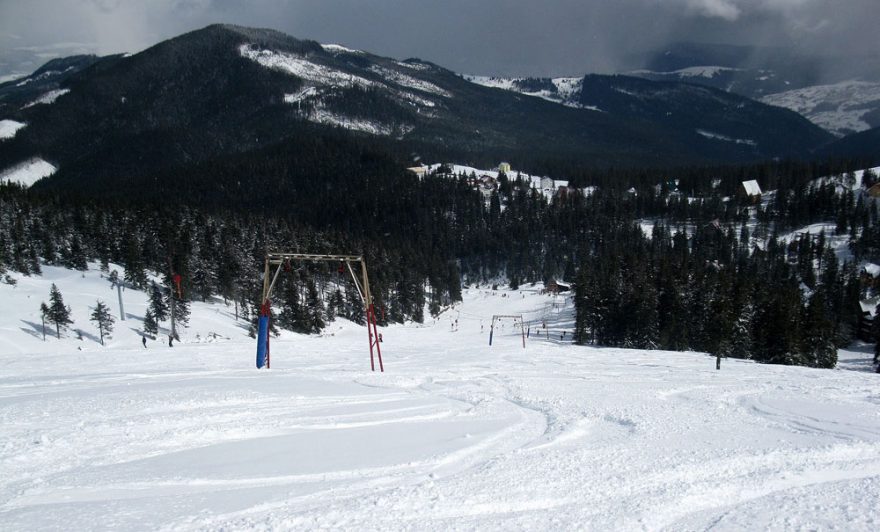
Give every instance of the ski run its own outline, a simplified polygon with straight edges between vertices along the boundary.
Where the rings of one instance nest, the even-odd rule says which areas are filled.
[[[271,342],[272,369],[254,369],[255,342],[223,301],[193,302],[190,324],[173,348],[161,339],[140,344],[147,294],[128,288],[122,293],[127,319],[119,321],[117,293],[93,263],[86,273],[46,266],[41,277],[10,273],[17,285],[0,284],[0,427],[0,530],[564,530],[728,530],[803,529],[876,530],[880,521],[880,389],[870,366],[872,345],[841,352],[837,370],[775,366],[730,359],[716,372],[715,359],[702,353],[649,351],[573,346],[573,311],[569,296],[543,294],[540,285],[512,289],[471,286],[463,289],[463,302],[424,322],[381,328],[385,373],[370,371],[366,329],[341,319],[329,325],[322,335],[303,336],[284,331]],[[55,282],[76,321],[59,341],[49,329],[44,342],[38,309]],[[88,315],[99,298],[117,315],[113,337],[102,347]],[[523,348],[519,325],[507,318],[496,324],[492,347],[488,341],[491,316],[522,313],[528,337]]]

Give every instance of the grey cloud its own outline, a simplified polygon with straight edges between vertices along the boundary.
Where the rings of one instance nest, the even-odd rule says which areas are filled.
[[[550,0],[539,2],[532,0],[283,0],[149,0],[31,0],[27,2],[0,1],[0,55],[17,46],[44,46],[66,41],[92,43],[94,53],[136,52],[169,37],[216,22],[275,28],[297,37],[337,43],[395,57],[419,56],[460,72],[495,75],[575,75],[594,71],[609,72],[638,66],[631,59],[640,52],[656,49],[674,41],[696,41],[792,47],[807,53],[856,55],[873,51],[876,46],[869,37],[875,33],[875,21],[880,19],[880,2],[873,0]],[[9,34],[24,36],[13,42]]]

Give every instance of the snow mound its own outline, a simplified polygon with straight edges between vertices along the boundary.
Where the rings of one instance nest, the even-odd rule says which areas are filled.
[[[0,121],[0,140],[13,138],[16,135],[17,131],[26,126],[26,124],[12,120],[5,119]]]
[[[41,179],[50,176],[56,172],[57,168],[53,165],[40,158],[35,157],[0,173],[0,182],[5,183],[17,183],[29,187]]]
[[[70,92],[70,89],[58,89],[47,92],[35,100],[23,106],[22,109],[31,107],[36,105],[43,104],[51,104],[55,102],[57,98],[61,96]]]

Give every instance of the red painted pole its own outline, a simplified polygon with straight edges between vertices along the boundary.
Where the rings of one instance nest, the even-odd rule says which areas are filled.
[[[384,368],[381,353],[378,330],[377,329],[377,325],[375,317],[375,311],[373,314],[373,333],[375,340],[376,350],[381,372],[384,372]]]
[[[371,327],[372,317],[372,312],[373,308],[370,304],[367,308],[366,323],[368,331],[368,338],[370,351],[371,365],[371,371],[375,371],[375,366],[373,350],[373,331]]]

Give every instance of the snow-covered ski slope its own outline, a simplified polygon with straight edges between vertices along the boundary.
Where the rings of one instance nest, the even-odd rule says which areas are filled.
[[[464,302],[425,323],[382,328],[386,373],[370,373],[365,329],[343,321],[334,322],[321,337],[284,333],[272,342],[272,370],[254,370],[254,343],[222,303],[193,303],[192,325],[173,348],[152,340],[144,350],[138,332],[147,297],[129,288],[124,295],[128,320],[117,323],[113,341],[101,348],[86,315],[98,296],[116,310],[115,292],[94,268],[83,273],[45,266],[42,278],[16,275],[17,287],[0,284],[0,530],[296,530],[320,528],[355,530],[563,530],[820,529],[875,530],[880,519],[880,376],[870,373],[869,346],[843,355],[845,369],[827,370],[771,366],[725,359],[720,372],[705,354],[580,347],[571,345],[572,309],[564,298],[539,294],[537,286],[518,290],[464,289]],[[55,281],[85,336],[41,340],[37,311]],[[512,320],[503,321],[488,346],[491,314],[521,314],[532,324],[525,350]]]

